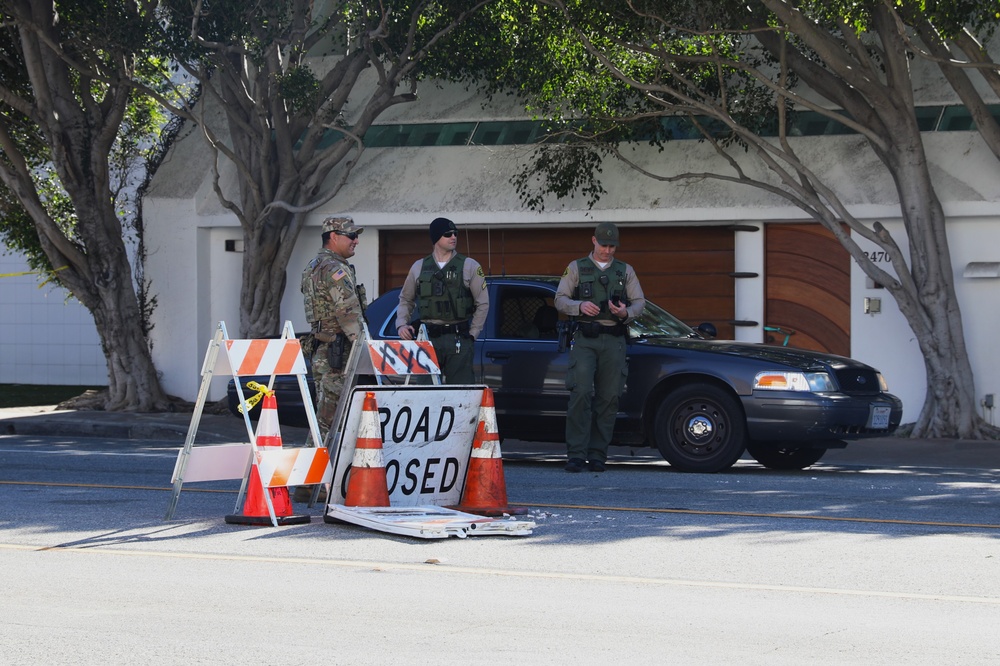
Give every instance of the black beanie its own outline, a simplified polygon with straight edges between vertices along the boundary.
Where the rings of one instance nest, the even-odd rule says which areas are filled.
[[[442,217],[438,217],[432,221],[429,228],[431,243],[434,244],[442,237],[445,232],[450,231],[457,231],[457,227],[455,226],[454,222],[449,219]]]

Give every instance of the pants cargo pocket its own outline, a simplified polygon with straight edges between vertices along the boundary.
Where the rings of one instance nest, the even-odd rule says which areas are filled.
[[[578,361],[572,358],[569,361],[565,378],[565,386],[568,391],[572,392],[578,384],[577,374]]]
[[[621,370],[618,389],[618,396],[620,397],[624,394],[627,382],[628,372],[628,366],[624,365]]]

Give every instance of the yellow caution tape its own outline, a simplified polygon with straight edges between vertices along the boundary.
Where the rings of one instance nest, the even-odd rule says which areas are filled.
[[[250,409],[257,405],[265,395],[272,396],[274,392],[258,382],[253,381],[249,381],[246,386],[251,390],[257,391],[256,394],[245,400],[245,403],[238,406],[238,410],[242,415],[244,412],[244,404]]]
[[[29,275],[45,275],[49,273],[46,271],[23,271],[25,272],[5,273],[0,273],[0,278],[9,277],[17,277]],[[41,288],[47,285],[52,279],[47,279],[37,287]],[[63,266],[52,270],[57,271],[64,270],[70,267],[66,266]]]

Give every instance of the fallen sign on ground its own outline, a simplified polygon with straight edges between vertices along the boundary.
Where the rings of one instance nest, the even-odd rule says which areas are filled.
[[[490,518],[441,507],[427,506],[405,507],[349,507],[342,505],[329,505],[324,520],[345,522],[389,533],[427,539],[458,537],[499,535],[504,536],[526,536],[531,534],[536,524],[532,521],[509,518]]]

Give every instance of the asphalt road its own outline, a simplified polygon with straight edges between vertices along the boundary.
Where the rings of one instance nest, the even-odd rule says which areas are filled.
[[[385,664],[516,663],[621,663],[884,664],[996,663],[1000,657],[994,634],[1000,620],[1000,484],[996,467],[825,462],[804,472],[772,472],[744,460],[727,474],[678,474],[656,459],[621,454],[605,474],[562,472],[557,453],[515,456],[503,464],[510,503],[526,506],[536,527],[532,535],[424,541],[322,522],[322,507],[295,506],[314,517],[310,524],[275,528],[227,525],[222,517],[234,509],[236,481],[186,485],[173,520],[164,521],[178,441],[18,434],[0,437],[0,565],[5,574],[0,597],[0,659],[5,663],[88,664],[264,663]]]

